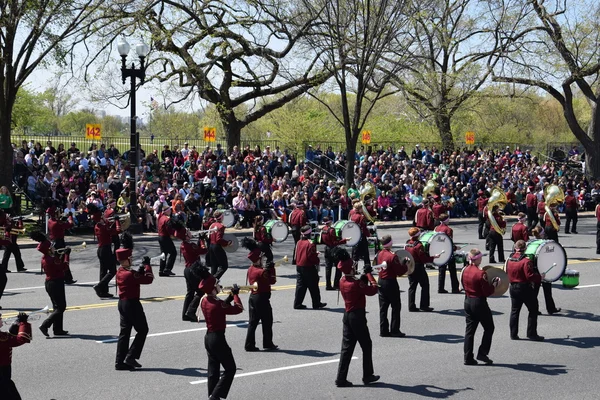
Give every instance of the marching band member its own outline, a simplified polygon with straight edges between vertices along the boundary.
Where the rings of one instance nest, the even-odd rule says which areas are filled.
[[[546,212],[543,219],[544,223],[544,229],[547,239],[553,240],[559,244],[558,233],[561,223],[556,204],[549,207],[552,215],[550,215]],[[552,219],[554,219],[558,226],[558,230],[554,227]]]
[[[600,202],[595,208],[595,215],[597,220],[597,224],[596,243],[596,254],[600,254]]]
[[[10,217],[10,216],[6,214],[4,210],[0,208],[0,227],[4,227],[5,233],[5,238],[11,243],[5,247],[2,263],[2,267],[6,272],[10,272],[8,269],[8,265],[11,255],[14,255],[16,265],[18,272],[23,272],[27,270],[24,266],[19,246],[17,242],[18,236],[19,235],[11,234],[12,229],[23,229],[23,223],[22,218],[18,218],[15,225]]]
[[[492,314],[486,298],[493,294],[495,289],[501,282],[500,278],[496,277],[490,283],[489,281],[486,272],[480,269],[483,254],[477,249],[472,249],[468,255],[470,263],[464,270],[461,276],[465,294],[464,308],[466,315],[466,326],[464,346],[464,365],[476,365],[478,364],[474,357],[474,338],[477,327],[480,323],[484,330],[482,341],[477,354],[477,359],[487,364],[492,364],[493,362],[488,356],[491,347],[494,328],[494,324]]]
[[[88,210],[92,215],[92,219],[96,222],[94,230],[98,243],[98,248],[97,255],[100,262],[100,279],[98,284],[93,287],[99,298],[110,298],[114,296],[109,291],[109,284],[116,273],[116,269],[115,260],[113,256],[111,247],[112,243],[112,237],[119,234],[121,231],[119,217],[115,216],[114,224],[106,220],[100,210],[96,209],[96,207],[90,208],[91,205],[88,205]]]
[[[366,267],[365,272],[358,280],[355,276],[354,263],[345,249],[341,249],[346,253],[346,257],[341,257],[337,267],[344,275],[340,282],[340,292],[344,300],[345,308],[343,319],[343,336],[339,366],[335,383],[337,387],[349,387],[353,385],[347,378],[349,367],[357,341],[363,352],[363,383],[368,384],[378,381],[381,377],[374,374],[372,355],[372,343],[367,324],[366,313],[366,296],[374,296],[377,292],[377,284],[370,272],[371,267]]]
[[[73,227],[74,223],[72,213],[69,213],[67,220],[62,220],[58,218],[58,212],[48,212],[52,210],[48,208],[47,213],[50,217],[48,224],[48,231],[50,240],[54,242],[54,249],[61,249],[66,247],[65,236],[65,232]],[[65,284],[73,284],[78,281],[74,280],[70,268],[65,273]]]
[[[319,260],[316,245],[309,239],[312,232],[311,227],[307,225],[301,228],[301,237],[296,246],[296,270],[297,272],[296,287],[294,302],[294,309],[306,309],[306,306],[302,304],[306,294],[307,288],[310,292],[313,309],[324,308],[327,304],[321,302],[321,297],[319,289],[319,277],[318,272]]]
[[[537,206],[538,219],[539,223],[542,228],[545,228],[545,219],[544,217],[546,212],[545,211],[545,202],[542,196],[542,199],[538,201]]]
[[[200,256],[208,254],[208,249],[203,239],[200,236],[197,241],[193,239],[189,230],[186,230],[185,236],[181,243],[180,250],[185,262],[184,276],[186,281],[186,293],[183,304],[182,317],[182,321],[198,322],[196,315],[197,309],[200,303],[201,297],[197,293],[198,286],[202,278],[194,273],[195,269],[191,267],[200,260]]]
[[[204,342],[208,357],[208,388],[209,400],[214,400],[226,398],[231,387],[236,371],[236,364],[225,337],[226,323],[226,315],[237,315],[243,311],[243,306],[239,296],[239,288],[235,284],[228,299],[224,301],[218,298],[217,294],[222,290],[214,276],[210,275],[201,281],[199,288],[206,294],[201,303],[201,308],[207,327],[207,331]],[[221,376],[220,368],[221,364],[225,370]]]
[[[254,223],[254,239],[258,242],[260,247],[266,258],[267,263],[273,263],[273,254],[272,250],[273,238],[264,225],[264,217],[261,215],[256,215]]]
[[[1,299],[5,289],[7,282],[7,270],[6,270],[4,265],[3,265],[1,266],[0,267],[0,299]],[[9,240],[0,238],[0,247],[4,247],[5,249],[12,244]],[[1,305],[0,309],[2,309]]]
[[[158,216],[157,223],[158,240],[159,242],[161,252],[168,258],[165,260],[161,260],[159,268],[159,276],[163,277],[176,275],[172,272],[177,256],[177,252],[171,236],[174,236],[177,230],[184,228],[177,221],[171,218],[172,208],[168,206],[162,209]]]
[[[527,229],[531,232],[533,228],[537,225],[539,221],[537,213],[537,208],[538,202],[537,197],[535,193],[535,186],[529,186],[527,195],[526,196],[526,200],[527,220],[528,224],[527,225]]]
[[[564,201],[565,207],[566,220],[565,229],[565,234],[569,234],[571,233],[578,234],[576,228],[578,220],[578,216],[577,212],[578,206],[577,199],[574,197],[572,189],[568,189],[567,194]],[[571,221],[572,223],[572,230],[571,227]]]
[[[27,322],[28,318],[27,314],[20,312],[16,320],[10,327],[8,332],[4,332],[0,331],[0,393],[2,393],[4,399],[11,400],[20,400],[21,398],[16,386],[12,380],[12,349],[26,343],[30,343],[32,336],[31,325]],[[4,325],[1,313],[0,315],[0,328]]]
[[[418,209],[415,215],[414,226],[421,229],[426,231],[430,231],[434,229],[434,217],[433,213],[429,207],[429,199],[424,199],[422,203],[422,208]]]
[[[210,229],[214,231],[211,232],[209,237],[210,241],[209,253],[209,257],[211,265],[211,273],[217,280],[221,278],[228,268],[228,260],[227,255],[223,247],[231,246],[232,242],[222,239],[226,228],[222,223],[223,218],[223,214],[218,210],[213,213],[213,215],[215,222],[211,224]]]
[[[478,235],[479,239],[486,239],[486,235],[484,235],[484,231],[486,219],[485,215],[488,214],[484,210],[488,202],[488,200],[486,196],[486,192],[483,190],[479,190],[478,193],[477,203],[478,217]]]
[[[520,212],[518,215],[518,221],[513,226],[511,230],[511,239],[515,244],[518,240],[522,240],[526,242],[529,240],[529,230],[525,223],[527,218],[524,213]]]
[[[439,267],[438,286],[438,293],[444,294],[449,292],[445,288],[446,269],[449,273],[451,282],[451,290],[453,294],[459,294],[460,290],[455,261],[454,256],[451,256],[447,264]],[[449,215],[443,212],[439,217],[440,224],[433,230],[444,233],[452,239],[453,239],[453,230],[448,226],[449,222]],[[455,246],[453,246],[453,251],[459,249]]]
[[[342,272],[337,268],[335,266],[332,252],[334,248],[347,242],[347,238],[340,239],[337,235],[336,231],[332,226],[332,221],[330,217],[324,217],[323,220],[325,224],[321,232],[321,241],[325,246],[326,277],[326,290],[337,290],[339,287],[339,282],[341,278]],[[332,286],[331,277],[333,268],[335,268],[335,275]]]
[[[362,203],[358,202],[354,204],[354,213],[351,218],[351,221],[355,223],[360,227],[361,231],[361,238],[357,245],[353,247],[352,252],[352,257],[355,262],[359,261],[362,257],[364,264],[364,268],[371,266],[371,262],[369,254],[369,250],[368,237],[370,236],[370,232],[367,226],[367,219],[363,212]]]
[[[104,212],[104,217],[106,221],[111,221],[111,219],[117,216],[116,211],[116,200],[113,198],[111,198],[106,205],[106,208]],[[113,235],[111,239],[112,245],[112,252],[115,262],[118,267],[119,263],[116,256],[116,252],[121,246],[120,239],[119,235]]]
[[[407,231],[410,238],[407,242],[406,246],[406,250],[410,252],[415,262],[415,271],[408,277],[409,281],[409,312],[418,312],[419,310],[427,312],[434,311],[430,304],[430,290],[429,279],[425,267],[425,263],[431,262],[440,255],[436,255],[430,258],[422,244],[418,239],[420,235],[420,228],[412,227]],[[418,284],[421,286],[421,290],[420,309],[416,307],[415,299]]]
[[[292,262],[293,265],[296,265],[296,250],[299,239],[300,241],[301,234],[300,232],[302,227],[306,225],[308,222],[304,208],[304,203],[299,202],[291,213],[289,219],[292,236],[294,239],[294,250]]]
[[[526,244],[523,240],[519,240],[515,244],[514,248],[515,252],[509,258],[506,268],[510,283],[511,310],[510,321],[510,336],[512,340],[519,340],[518,331],[520,311],[524,303],[529,312],[527,331],[527,337],[532,340],[537,341],[543,341],[544,337],[538,335],[537,328],[537,322],[539,305],[534,285],[539,285],[543,278],[533,266],[532,262],[524,253],[526,248]]]
[[[500,232],[496,232],[494,226],[490,221],[489,228],[489,232],[487,237],[487,241],[489,248],[489,262],[492,264],[496,263],[494,256],[496,249],[498,253],[498,259],[501,264],[505,262],[502,234]],[[492,209],[492,215],[498,225],[502,229],[506,227],[506,223],[500,213],[499,205],[494,205]],[[489,216],[486,212],[486,220]]]
[[[380,271],[378,277],[379,290],[380,322],[380,337],[404,337],[406,334],[400,331],[400,322],[401,304],[399,284],[397,278],[407,273],[408,269],[406,264],[406,260],[400,261],[395,253],[390,250],[393,244],[392,238],[389,234],[382,237],[383,249],[376,256],[376,264],[381,264],[386,261],[387,266]],[[391,324],[388,323],[387,312],[391,305]]]
[[[45,337],[49,337],[49,329],[52,325],[54,336],[63,336],[68,335],[68,331],[63,330],[63,316],[67,307],[65,289],[64,276],[69,260],[70,248],[66,249],[63,255],[56,254],[52,244],[44,234],[40,232],[34,232],[30,235],[32,239],[39,242],[37,249],[43,256],[41,261],[43,270],[46,274],[45,285],[46,290],[51,300],[53,312],[48,317],[41,325],[39,329]]]
[[[149,257],[145,256],[138,271],[131,270],[132,258],[133,240],[128,233],[124,233],[122,238],[123,248],[117,250],[117,259],[121,265],[116,274],[116,282],[119,292],[118,308],[120,315],[120,330],[117,347],[115,366],[115,370],[132,370],[143,367],[137,361],[141,355],[149,329],[146,317],[140,299],[140,285],[153,283],[154,278]],[[129,345],[132,327],[136,330],[136,335],[131,345]]]
[[[440,218],[441,214],[448,214],[451,209],[451,208],[442,203],[440,196],[436,195],[433,197],[434,204],[432,208],[432,211],[434,219],[434,225],[438,226],[440,222]]]
[[[276,284],[276,274],[273,262],[263,266],[262,261],[263,253],[258,245],[248,254],[248,258],[252,263],[247,272],[247,280],[249,284],[254,286],[249,297],[249,323],[245,343],[245,350],[250,352],[260,351],[256,346],[255,333],[260,321],[262,325],[263,341],[263,349],[268,350],[275,350],[279,347],[273,343],[273,314],[270,301],[271,295],[271,285]]]

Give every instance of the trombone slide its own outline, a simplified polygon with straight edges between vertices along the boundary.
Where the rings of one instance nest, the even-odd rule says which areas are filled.
[[[28,314],[28,321],[31,321],[36,320],[40,318],[42,314],[49,314],[50,310],[48,305],[45,306],[45,307],[39,310],[35,311],[32,312]],[[13,323],[17,320],[17,316],[13,316],[8,318],[4,319],[4,323],[8,325]]]

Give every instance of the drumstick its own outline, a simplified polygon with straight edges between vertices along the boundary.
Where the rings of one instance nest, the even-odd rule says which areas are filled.
[[[551,267],[547,270],[544,272],[544,276],[545,275],[554,268],[557,264],[555,263],[553,263]]]

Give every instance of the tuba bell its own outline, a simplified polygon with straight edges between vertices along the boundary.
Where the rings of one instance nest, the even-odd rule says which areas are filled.
[[[545,209],[547,215],[548,215],[555,230],[558,232],[560,228],[560,226],[554,217],[554,215],[550,207],[559,205],[563,203],[565,199],[565,195],[563,191],[559,186],[555,185],[549,185],[544,189],[544,193]]]
[[[495,187],[492,191],[491,195],[488,201],[488,208],[487,215],[491,225],[493,226],[494,230],[504,236],[506,229],[500,227],[497,222],[493,215],[493,208],[498,205],[501,210],[508,204],[508,201],[506,195],[502,189]]]
[[[434,180],[430,179],[431,180],[428,180],[423,190],[423,198],[427,198],[429,195],[433,193],[438,185]]]
[[[366,202],[374,199],[377,197],[375,186],[369,182],[365,182],[362,189],[360,191],[360,197],[362,208],[363,213],[366,218],[371,222],[375,222],[375,218],[369,213],[366,206]]]

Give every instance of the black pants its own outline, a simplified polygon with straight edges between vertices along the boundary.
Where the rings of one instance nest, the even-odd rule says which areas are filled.
[[[529,207],[528,206],[527,211],[528,230],[530,233],[534,227],[538,224],[539,220],[537,212],[537,208],[533,207]]]
[[[113,235],[112,238],[112,251],[114,259],[115,265],[118,266],[120,265],[116,257],[116,252],[120,247],[120,239],[119,235]]]
[[[66,301],[65,286],[64,279],[54,279],[45,281],[45,288],[51,300],[53,311],[41,325],[41,327],[48,329],[52,326],[55,334],[64,331],[63,326],[63,316],[67,306]]]
[[[426,271],[424,264],[415,264],[415,269],[413,273],[408,276],[409,282],[409,288],[408,292],[409,302],[409,309],[413,309],[416,308],[416,294],[417,286],[420,285],[421,289],[420,308],[426,308],[430,306],[430,291],[429,278]]]
[[[578,214],[576,209],[568,208],[566,208],[565,213],[566,214],[565,233],[573,232],[577,232],[577,230]],[[570,229],[571,227],[571,222],[572,224],[572,229]]]
[[[295,265],[296,265],[296,250],[297,244],[300,239],[300,232],[299,228],[292,227],[291,229],[291,233],[294,240],[294,246],[292,264]]]
[[[549,240],[553,240],[558,243],[559,243],[558,235],[558,231],[552,226],[548,226],[550,227],[545,227],[545,231],[547,239]]]
[[[484,233],[485,221],[485,217],[482,211],[478,211],[478,235],[479,239],[484,239],[485,237]]]
[[[166,260],[160,260],[159,273],[169,272],[173,269],[176,259],[177,255],[177,251],[174,244],[172,240],[169,236],[159,236],[158,239],[160,247],[161,253],[164,253],[166,257]]]
[[[547,312],[551,313],[556,311],[555,303],[553,299],[552,292],[552,283],[542,281],[541,286],[543,290],[546,308]],[[537,300],[540,288],[540,284],[535,284],[535,296]]]
[[[528,315],[527,336],[532,337],[537,336],[537,323],[539,306],[536,291],[530,283],[511,283],[509,291],[511,299],[510,332],[511,337],[515,337],[518,336],[519,320],[520,313],[523,303],[527,308],[529,313]]]
[[[272,250],[272,245],[267,243],[259,242],[259,246],[262,253],[263,251],[265,258],[266,256],[267,263],[272,263],[274,258]]]
[[[209,249],[209,258],[211,269],[211,273],[217,280],[221,278],[228,268],[228,260],[227,255],[225,251],[222,246],[215,244],[210,244]]]
[[[399,285],[396,279],[378,279],[379,288],[378,292],[380,312],[380,335],[387,335],[390,333],[400,333],[400,324],[401,302]],[[391,305],[391,326],[388,320],[388,309]]]
[[[184,275],[186,282],[186,293],[183,304],[182,317],[190,316],[195,316],[202,296],[198,295],[197,292],[201,279],[196,276],[192,272],[190,268],[186,267],[184,270]]]
[[[7,284],[7,275],[6,271],[3,266],[1,267],[0,268],[0,298],[1,300],[4,291]]]
[[[63,236],[63,238],[59,238],[55,239],[54,244],[54,248],[57,249],[65,248],[66,247],[66,243]],[[68,266],[64,273],[65,277],[65,283],[69,283],[73,281],[73,276],[69,266]]]
[[[13,236],[11,245],[5,248],[3,257],[2,262],[2,268],[6,271],[8,268],[8,264],[10,260],[11,254],[14,255],[16,265],[18,270],[22,270],[24,267],[24,263],[22,259],[21,252],[15,237]]]
[[[231,387],[236,371],[236,364],[231,349],[228,345],[225,336],[225,331],[207,332],[204,342],[208,357],[208,395],[219,398],[226,398]],[[221,375],[220,366],[222,365],[225,372]]]
[[[116,267],[111,249],[111,245],[106,245],[98,248],[97,255],[100,261],[100,270],[99,277],[100,277],[98,285],[102,293],[109,293],[109,284],[112,279],[116,273]]]
[[[478,351],[478,356],[488,356],[491,347],[494,325],[491,311],[488,305],[486,298],[473,298],[465,297],[464,306],[466,317],[466,326],[464,348],[464,360],[473,360],[474,338],[478,325],[481,324],[484,330],[482,341]]]
[[[246,337],[245,346],[246,349],[253,348],[256,346],[255,333],[259,322],[262,322],[263,344],[263,348],[273,347],[273,315],[272,308],[270,303],[271,293],[257,293],[249,295],[249,324]]]
[[[316,266],[297,266],[296,268],[297,274],[296,287],[294,303],[294,308],[302,305],[308,288],[310,292],[313,308],[318,307],[321,303],[321,297],[318,284],[319,282],[319,278]]]
[[[363,235],[357,245],[353,247],[352,253],[352,257],[354,261],[358,261],[362,258],[364,262],[364,266],[371,266],[371,261],[369,255],[369,247],[367,238]]]
[[[120,299],[118,303],[118,308],[120,315],[120,331],[117,345],[116,364],[122,363],[127,359],[132,359],[136,360],[140,358],[145,342],[149,330],[145,314],[141,303],[139,299]],[[132,327],[136,330],[136,335],[130,347],[129,346]]]
[[[21,397],[12,379],[11,374],[11,365],[5,366],[0,366],[0,393],[2,394],[2,398],[8,400],[21,400]]]
[[[331,288],[339,288],[339,282],[342,275],[341,270],[337,269],[337,267],[334,262],[332,258],[332,254],[331,253],[333,249],[326,245],[325,250],[326,276],[326,288],[330,289]],[[331,283],[332,269],[335,269],[333,284]]]
[[[458,292],[460,291],[458,278],[457,273],[456,263],[454,257],[452,256],[447,264],[439,267],[438,286],[438,291],[444,290],[445,286],[446,270],[450,271],[449,272],[451,283],[451,288],[452,292]]]
[[[372,343],[368,329],[365,309],[344,312],[343,321],[343,336],[340,359],[336,381],[341,382],[347,380],[348,372],[349,367],[357,341],[359,343],[363,352],[363,379],[372,375],[374,371],[372,359]]]
[[[498,254],[498,261],[501,263],[505,262],[504,254],[503,241],[502,235],[492,230],[490,230],[487,237],[487,241],[489,246],[489,259],[491,263],[495,263],[494,254],[497,248]]]
[[[599,254],[600,254],[600,221],[597,222],[597,227],[596,240],[597,248],[596,253]]]

